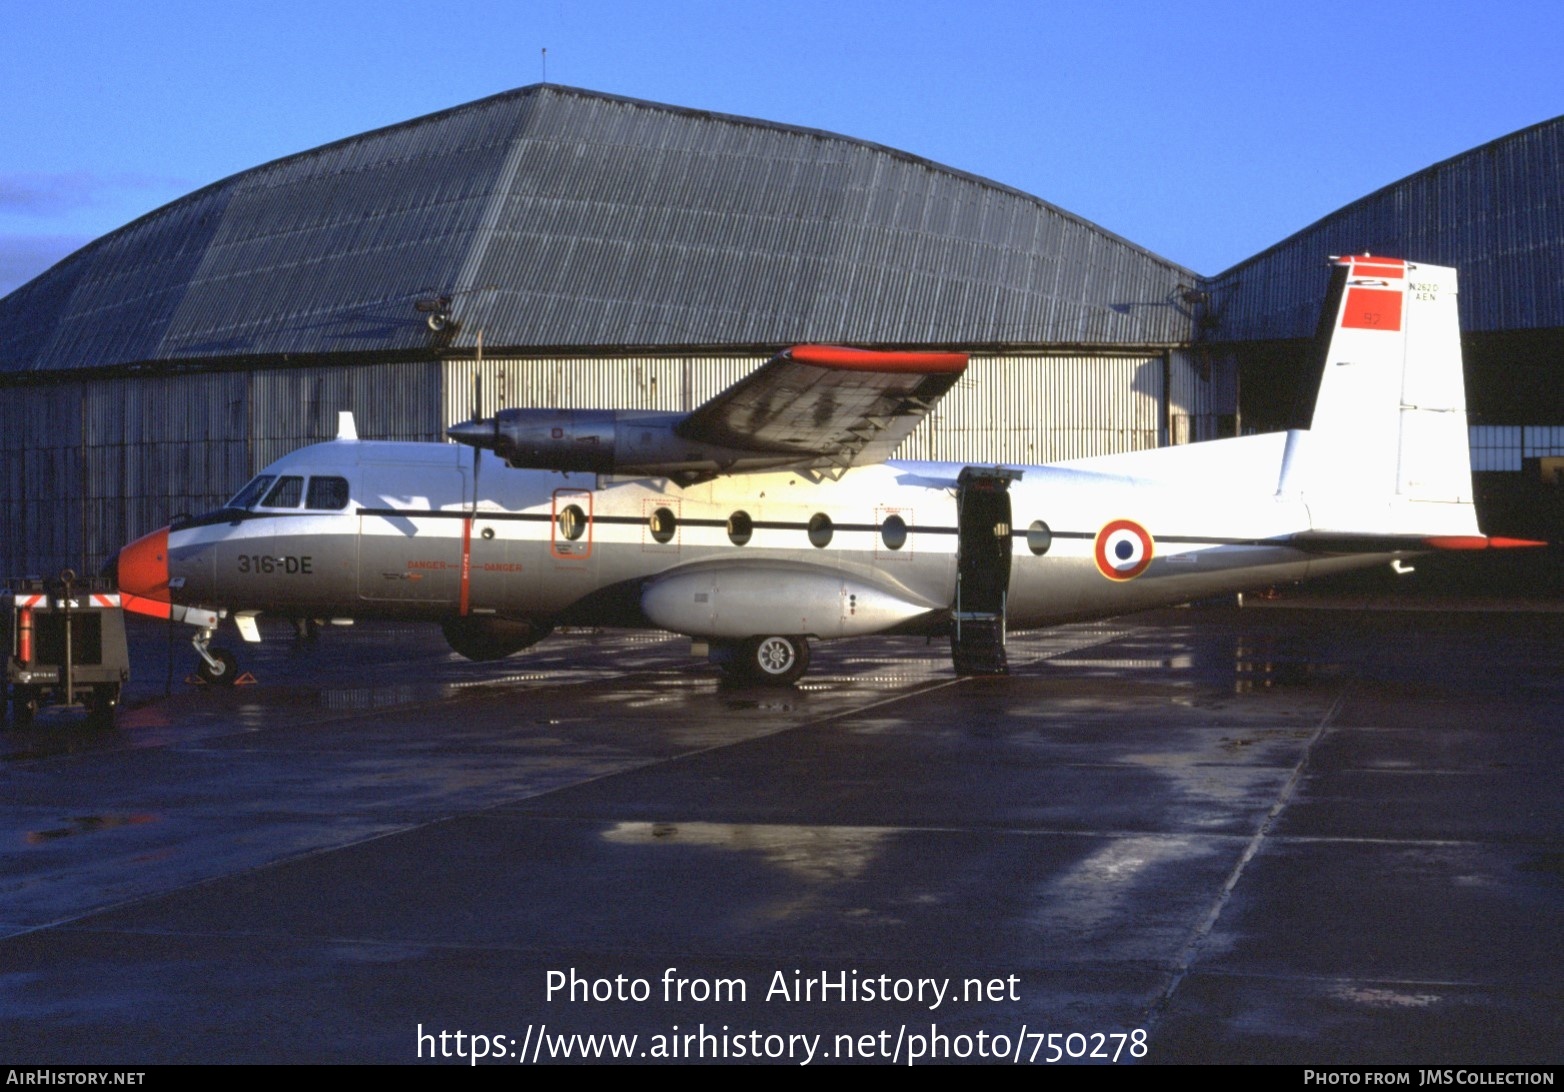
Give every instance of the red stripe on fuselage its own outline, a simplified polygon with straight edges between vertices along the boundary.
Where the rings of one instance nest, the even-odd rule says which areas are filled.
[[[463,522],[462,551],[461,555],[459,595],[459,614],[463,616],[469,614],[470,592],[470,550],[473,516],[469,515]]]
[[[155,618],[166,620],[172,616],[172,606],[168,602],[146,598],[128,593],[122,593],[121,602],[124,609],[130,612],[146,615]]]

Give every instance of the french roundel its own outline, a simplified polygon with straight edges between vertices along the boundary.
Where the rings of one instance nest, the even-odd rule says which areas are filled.
[[[1145,571],[1151,562],[1154,554],[1154,544],[1151,535],[1136,522],[1124,518],[1107,523],[1097,534],[1094,547],[1094,557],[1099,571],[1110,580],[1122,581],[1133,579]]]

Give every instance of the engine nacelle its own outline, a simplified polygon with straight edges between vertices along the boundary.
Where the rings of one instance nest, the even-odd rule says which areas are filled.
[[[470,660],[481,662],[502,659],[535,643],[548,635],[552,627],[536,622],[487,616],[479,617],[467,616],[448,619],[441,624],[444,637],[453,651]]]
[[[800,460],[799,453],[742,451],[680,437],[677,426],[689,415],[663,412],[513,408],[500,411],[495,417],[456,424],[446,430],[452,440],[493,451],[512,467],[573,472],[678,475],[692,480],[738,469],[757,469],[794,464]]]
[[[549,409],[508,409],[500,412],[494,420],[496,454],[516,467],[607,473],[614,469],[618,438],[618,415],[612,411]]]
[[[811,567],[758,562],[748,566],[720,566],[679,571],[651,581],[643,590],[641,606],[649,621],[661,628],[697,637],[745,638],[763,635],[816,635],[823,638],[863,635],[882,632],[938,608],[934,605],[896,594],[856,578]]]

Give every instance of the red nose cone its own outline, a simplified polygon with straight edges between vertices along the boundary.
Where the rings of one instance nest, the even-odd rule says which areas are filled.
[[[138,539],[121,549],[117,564],[117,582],[127,609],[162,617],[168,617],[169,590],[168,549],[169,528],[165,527]]]

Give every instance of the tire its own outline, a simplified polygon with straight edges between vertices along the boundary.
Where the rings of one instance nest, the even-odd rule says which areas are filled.
[[[18,684],[11,687],[11,726],[16,729],[24,729],[31,726],[40,703],[39,695],[34,688]]]
[[[113,727],[120,698],[120,686],[113,684],[94,686],[88,704],[87,722],[89,727],[106,729]]]
[[[207,651],[219,664],[215,668],[203,659],[198,661],[197,672],[201,679],[209,685],[227,687],[233,686],[238,673],[238,662],[236,656],[230,651],[220,648],[211,648]]]
[[[810,661],[810,650],[806,638],[799,636],[767,636],[750,639],[742,644],[740,662],[746,675],[751,679],[764,685],[787,686],[796,683],[807,671]]]

